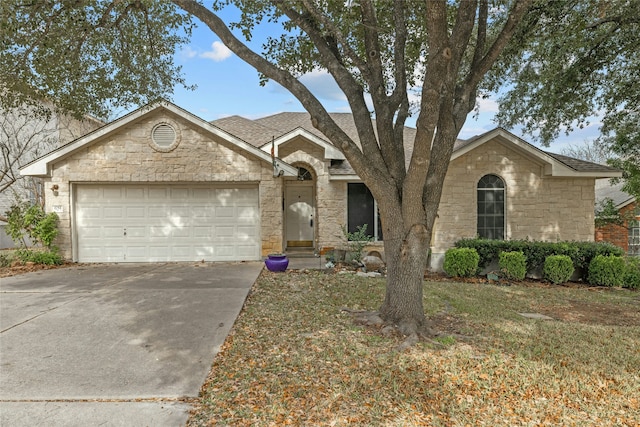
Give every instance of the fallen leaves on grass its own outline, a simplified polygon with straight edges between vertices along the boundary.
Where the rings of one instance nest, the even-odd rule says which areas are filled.
[[[439,346],[420,343],[402,352],[394,351],[403,337],[383,337],[377,329],[355,326],[350,315],[340,311],[345,306],[357,310],[375,310],[383,300],[384,281],[348,275],[326,275],[314,272],[277,274],[264,272],[255,286],[233,330],[216,359],[209,377],[203,387],[200,404],[189,421],[189,425],[259,426],[304,425],[340,426],[345,425],[415,426],[516,425],[637,426],[639,421],[640,407],[637,392],[640,387],[640,326],[604,326],[554,321],[542,323],[521,318],[510,313],[534,305],[542,306],[549,296],[546,292],[515,288],[508,292],[477,284],[425,284],[425,306],[436,322],[451,322],[453,330],[466,333],[469,339],[444,337]],[[616,309],[633,310],[632,298],[621,298]],[[565,298],[580,299],[579,290],[563,290],[571,294]],[[587,341],[583,347],[566,333]],[[473,306],[472,300],[480,300],[480,306]]]

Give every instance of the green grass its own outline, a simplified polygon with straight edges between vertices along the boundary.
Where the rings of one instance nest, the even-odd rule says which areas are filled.
[[[577,425],[582,426],[637,425],[640,412],[640,293],[624,290],[534,286],[500,286],[462,283],[424,283],[424,307],[436,326],[448,332],[430,343],[421,343],[401,353],[396,350],[402,337],[383,337],[378,330],[354,326],[351,316],[340,308],[375,310],[382,302],[385,281],[345,275],[328,275],[318,272],[277,274],[265,272],[256,284],[232,332],[216,360],[189,425],[269,426],[274,425],[371,425],[394,426],[421,425],[448,426],[479,425]],[[539,312],[559,320],[541,321],[522,318],[518,312]]]

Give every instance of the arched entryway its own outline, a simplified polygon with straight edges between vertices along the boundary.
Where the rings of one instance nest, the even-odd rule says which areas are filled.
[[[311,170],[305,167],[298,166],[299,172],[297,179],[289,180],[285,180],[285,187],[284,203],[285,213],[285,228],[284,226],[286,248],[314,248],[315,234],[315,180]]]

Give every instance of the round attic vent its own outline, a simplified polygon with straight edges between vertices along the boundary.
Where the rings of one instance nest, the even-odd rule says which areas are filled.
[[[160,147],[165,149],[170,147],[176,140],[176,132],[172,126],[166,123],[162,123],[154,127],[152,133],[152,139],[155,144]]]

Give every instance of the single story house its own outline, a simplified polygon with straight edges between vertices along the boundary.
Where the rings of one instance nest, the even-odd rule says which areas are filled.
[[[596,228],[595,233],[595,240],[609,242],[621,248],[630,255],[640,256],[640,207],[637,202],[636,198],[622,190],[623,183],[611,184],[607,178],[602,180],[597,180],[595,190],[596,202],[596,206],[599,206],[609,198],[612,202],[614,207],[620,214],[622,220],[622,224],[611,223]]]
[[[374,198],[338,149],[313,127],[307,113],[282,113],[254,120],[234,116],[207,122],[167,101],[136,110],[22,167],[21,174],[45,178],[47,190],[46,211],[58,212],[60,233],[57,244],[66,258],[80,262],[129,262],[259,260],[268,254],[302,247],[321,253],[343,244],[343,226],[350,230],[367,223],[376,250],[381,251],[383,235]],[[457,142],[446,179],[433,238],[431,262],[433,269],[441,266],[443,254],[458,238],[479,236],[498,239],[594,240],[595,179],[621,176],[616,169],[542,151],[500,127],[474,138]],[[333,114],[333,118],[353,138],[356,134],[351,114]],[[408,141],[416,130],[406,127]]]

